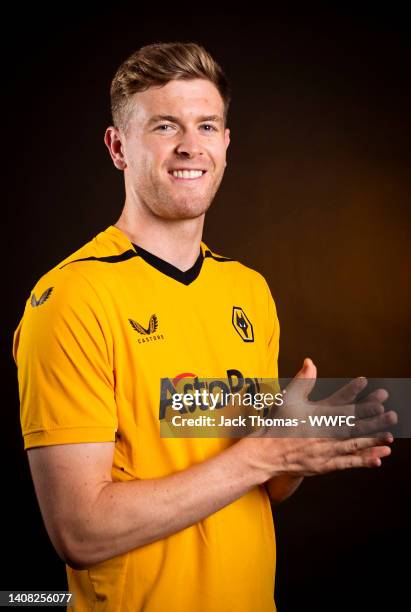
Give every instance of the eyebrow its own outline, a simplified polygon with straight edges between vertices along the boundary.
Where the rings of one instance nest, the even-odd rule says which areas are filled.
[[[147,123],[147,127],[161,120],[165,120],[173,122],[179,123],[179,119],[177,117],[170,115],[155,115],[150,118]],[[204,116],[200,116],[198,119],[199,122],[207,121],[211,121],[219,123],[223,123],[223,118],[218,115],[208,115]]]

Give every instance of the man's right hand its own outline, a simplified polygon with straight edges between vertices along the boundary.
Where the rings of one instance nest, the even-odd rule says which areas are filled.
[[[293,477],[324,474],[332,471],[358,467],[380,467],[382,458],[390,455],[393,435],[387,430],[397,423],[397,415],[394,411],[384,412],[383,402],[388,398],[386,390],[380,389],[371,393],[359,403],[355,403],[356,396],[366,385],[366,381],[361,378],[354,379],[327,399],[312,403],[307,397],[314,387],[317,371],[311,359],[306,359],[303,367],[287,388],[286,403],[274,416],[285,418],[320,415],[330,416],[334,414],[356,417],[355,427],[328,428],[329,434],[326,438],[324,428],[317,427],[317,437],[309,437],[308,428],[298,434],[289,429],[290,435],[275,428],[266,427],[258,432],[241,440],[238,444],[242,447],[249,463],[263,474],[263,483],[273,477],[286,474]],[[274,437],[277,431],[281,437]]]

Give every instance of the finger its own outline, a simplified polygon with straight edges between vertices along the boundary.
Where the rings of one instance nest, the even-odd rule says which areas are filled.
[[[384,410],[383,402],[384,402],[388,399],[389,395],[386,389],[381,388],[374,391],[369,394],[364,398],[360,401],[355,404],[356,410],[356,416],[361,418],[375,414],[381,414]]]
[[[372,437],[353,438],[349,440],[339,441],[334,441],[338,454],[352,454],[365,449],[389,444],[393,442],[393,435],[389,432],[384,432]]]
[[[391,448],[387,446],[374,447],[376,448],[362,450],[352,454],[336,457],[334,463],[335,469],[341,470],[362,467],[372,468],[375,467],[380,467],[382,463],[382,459],[390,455],[391,453]]]
[[[381,465],[381,459],[390,455],[392,451],[390,446],[383,445],[369,449],[361,450],[363,451],[358,451],[358,455],[363,457],[366,461],[376,466]]]
[[[364,401],[375,400],[378,402],[384,402],[388,399],[389,395],[388,391],[386,389],[380,388],[374,391],[370,392],[364,399]]]
[[[365,418],[382,414],[384,411],[384,407],[382,403],[376,399],[371,398],[371,400],[364,400],[363,401],[355,404],[355,416],[359,418]]]
[[[351,437],[359,437],[375,433],[387,431],[398,423],[398,416],[396,412],[391,410],[374,417],[357,420],[354,428],[352,428]]]
[[[326,416],[338,415],[343,416],[353,416],[357,418],[365,418],[378,415],[384,413],[384,406],[376,400],[367,402],[353,403],[336,405],[331,403],[330,398],[316,402],[315,413],[319,416],[323,415]]]
[[[392,410],[385,412],[383,404],[373,403],[368,403],[358,407],[355,417],[355,424],[347,424],[337,429],[335,437],[340,438],[360,437],[385,431],[398,423],[398,414]],[[339,407],[338,412],[347,413],[346,407]]]
[[[327,398],[323,401],[337,405],[342,404],[350,404],[360,392],[367,386],[368,382],[365,377],[357,377],[342,387]]]
[[[314,430],[317,437],[322,437],[337,438],[340,440],[346,440],[352,438],[357,438],[385,431],[397,423],[397,415],[393,410],[385,413],[382,405],[369,404],[371,405],[364,406],[361,413],[363,417],[369,414],[374,415],[366,418],[361,418],[354,414],[353,405],[336,407],[324,406],[321,409],[321,415],[330,416],[334,413],[334,419],[341,419],[332,425],[317,425]],[[317,410],[317,417],[320,413]],[[351,418],[342,418],[347,416]]]
[[[331,403],[330,397],[325,400],[315,402],[315,414],[320,417],[321,415],[328,416],[340,416],[351,417],[353,416],[357,419],[371,417],[384,413],[384,406],[376,400],[357,404],[353,403],[336,405]]]

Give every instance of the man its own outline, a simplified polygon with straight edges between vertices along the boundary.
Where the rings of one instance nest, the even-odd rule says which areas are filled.
[[[376,467],[390,451],[391,434],[340,440],[252,437],[235,440],[227,438],[161,438],[160,425],[171,409],[162,403],[162,381],[175,388],[184,377],[239,379],[248,376],[277,378],[279,328],[274,301],[265,280],[257,271],[212,251],[202,240],[204,217],[222,180],[231,134],[226,125],[230,94],[224,72],[202,47],[193,43],[167,43],[144,46],[121,65],[111,84],[113,123],[105,132],[105,143],[116,168],[124,173],[126,199],[120,219],[46,273],[35,285],[14,337],[13,355],[18,367],[22,429],[37,496],[48,533],[59,555],[66,561],[69,589],[76,594],[75,611],[263,612],[276,610],[273,598],[276,552],[270,500],[277,504],[295,491],[304,476],[353,467]],[[315,379],[317,369],[308,358],[297,377]],[[344,399],[351,402],[363,382],[357,378]],[[385,397],[377,393],[373,397],[378,405]]]

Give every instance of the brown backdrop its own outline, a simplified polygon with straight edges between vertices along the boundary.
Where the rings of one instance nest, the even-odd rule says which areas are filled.
[[[256,268],[266,276],[276,301],[281,326],[280,375],[291,376],[299,369],[305,355],[314,358],[320,376],[409,377],[410,312],[410,88],[409,83],[410,47],[404,16],[394,13],[363,15],[344,9],[312,14],[217,12],[207,5],[197,15],[175,7],[149,14],[122,2],[122,10],[107,9],[91,15],[69,7],[64,15],[19,13],[9,18],[3,77],[6,83],[3,150],[7,167],[4,184],[8,197],[4,232],[5,314],[4,387],[6,391],[3,450],[5,471],[3,514],[6,565],[0,589],[51,589],[64,587],[64,571],[44,532],[30,482],[19,429],[16,373],[11,357],[11,338],[31,287],[41,274],[118,218],[123,202],[123,176],[112,166],[102,140],[109,117],[108,88],[117,65],[134,49],[154,41],[193,40],[202,43],[222,65],[234,87],[228,123],[232,133],[225,178],[208,214],[204,239],[211,248]],[[409,441],[395,441],[393,452],[381,468],[308,479],[296,494],[275,511],[278,546],[277,600],[280,612],[304,609],[337,609],[337,603],[358,610],[362,604],[379,606],[404,596],[403,566],[398,557],[408,533]]]

